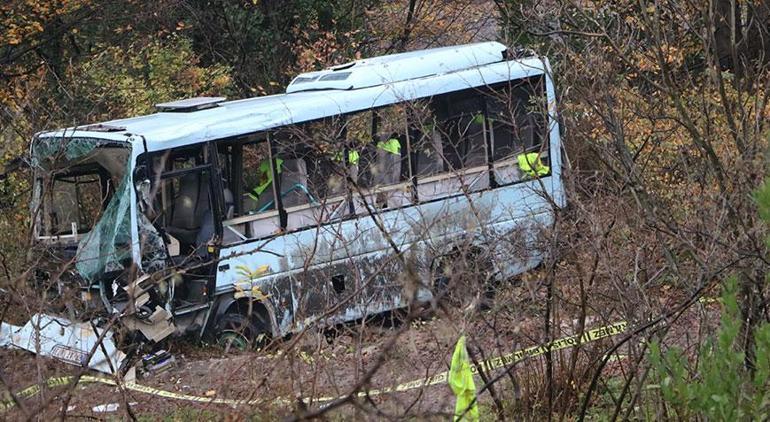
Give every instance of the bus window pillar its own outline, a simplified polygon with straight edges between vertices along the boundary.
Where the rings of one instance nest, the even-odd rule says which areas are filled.
[[[408,179],[410,183],[411,197],[412,203],[416,204],[419,203],[417,184],[417,158],[415,150],[411,144],[413,139],[419,139],[419,135],[417,133],[417,129],[414,125],[410,124],[409,118],[407,118],[406,139],[406,154],[408,166]]]
[[[241,216],[244,212],[242,199],[244,194],[243,187],[243,178],[242,174],[243,170],[243,143],[235,143],[231,148],[231,163],[230,188],[235,199],[234,204],[234,211],[235,215]]]
[[[280,227],[282,231],[286,230],[288,222],[288,217],[283,205],[281,190],[279,173],[277,169],[275,145],[270,134],[268,134],[267,137],[270,169],[273,181],[272,185],[273,193],[275,200],[275,206],[279,213],[279,217]]]
[[[499,186],[495,177],[494,164],[494,153],[493,149],[494,141],[494,136],[493,123],[488,112],[487,102],[486,100],[482,102],[482,113],[483,117],[482,124],[482,132],[485,140],[486,160],[489,177],[489,188],[494,189]]]

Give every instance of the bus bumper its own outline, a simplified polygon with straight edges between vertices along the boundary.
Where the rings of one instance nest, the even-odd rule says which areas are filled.
[[[2,323],[0,329],[0,347],[9,347],[23,349],[42,356],[52,357],[60,361],[80,367],[86,367],[107,374],[119,374],[123,370],[123,366],[126,362],[126,355],[117,348],[114,342],[112,331],[96,328],[92,322],[75,323],[63,318],[42,314],[35,314],[26,324],[20,327]]]

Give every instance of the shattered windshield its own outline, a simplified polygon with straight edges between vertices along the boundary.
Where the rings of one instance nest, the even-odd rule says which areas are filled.
[[[47,177],[43,177],[41,181],[43,194],[41,216],[42,223],[39,234],[43,236],[58,236],[72,234],[76,235],[85,233],[91,230],[105,208],[117,185],[120,181],[100,168],[93,168],[93,166],[86,166],[63,173],[54,173]]]
[[[105,147],[97,148],[95,144],[93,149],[73,159],[68,160],[65,153],[61,158],[54,155],[38,161],[38,175],[37,179],[41,193],[39,214],[41,222],[38,232],[39,236],[58,236],[70,234],[81,234],[89,232],[99,219],[122,181],[125,172],[129,149],[117,147]]]
[[[126,143],[88,138],[38,138],[33,145],[32,162],[35,169],[36,191],[32,211],[36,218],[35,232],[38,238],[53,241],[78,241],[76,267],[83,277],[92,280],[104,273],[123,269],[130,258],[130,202],[131,172],[127,170],[130,157],[130,146]]]

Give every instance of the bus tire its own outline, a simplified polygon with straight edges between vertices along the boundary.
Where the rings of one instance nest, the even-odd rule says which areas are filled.
[[[243,352],[256,347],[260,347],[266,344],[268,333],[255,322],[253,318],[238,312],[230,312],[223,315],[217,323],[216,334],[216,341],[218,345],[224,349],[225,353],[233,351]]]

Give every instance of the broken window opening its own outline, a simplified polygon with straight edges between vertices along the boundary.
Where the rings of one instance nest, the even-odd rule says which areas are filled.
[[[373,186],[381,186],[397,184],[408,180],[411,176],[409,169],[407,145],[408,127],[406,117],[407,104],[400,104],[379,109],[375,112],[375,122],[374,126],[375,136],[376,165],[372,170]]]
[[[358,163],[357,190],[353,192],[354,210],[355,214],[366,214],[374,209],[396,208],[412,203],[412,195],[408,186],[411,176],[408,153],[408,138],[406,118],[406,104],[398,104],[351,116],[363,120],[359,125],[365,129],[363,136],[359,136],[347,142],[357,145],[360,156]]]
[[[438,125],[436,116],[430,102],[426,101],[414,102],[410,111],[410,126],[414,135],[411,144],[411,153],[414,158],[417,178],[432,176],[444,172],[444,158],[442,137],[441,130]]]
[[[442,126],[444,130],[443,145],[444,156],[448,171],[454,171],[486,164],[486,144],[484,140],[484,99],[480,93],[472,91],[453,95],[442,98],[446,103],[440,105],[446,109],[447,114]]]
[[[94,281],[100,278],[104,273],[123,270],[131,264],[130,198],[131,174],[127,169],[131,151],[127,144],[92,138],[38,138],[33,143],[32,159],[35,170],[36,189],[32,204],[33,209],[40,209],[35,225],[35,234],[38,239],[50,242],[78,242],[76,268],[84,279]]]
[[[100,216],[106,205],[114,189],[113,185],[109,185],[109,191],[104,188],[108,182],[104,181],[104,174],[97,168],[90,171],[76,175],[58,174],[44,181],[46,194],[43,202],[45,211],[41,214],[44,222],[42,234],[46,236],[71,235],[83,234],[89,232]]]
[[[144,212],[139,221],[140,236],[143,243],[143,255],[151,262],[155,263],[160,260],[160,248],[157,239],[160,235],[169,255],[176,264],[187,258],[193,257],[206,258],[206,247],[214,237],[216,224],[210,187],[211,175],[210,165],[206,163],[205,148],[197,147],[172,150],[153,155],[152,163],[153,171],[150,188],[140,188],[140,209]]]
[[[55,154],[53,159],[38,160],[36,181],[42,194],[41,224],[37,229],[38,236],[82,235],[90,231],[97,222],[109,203],[122,180],[128,158],[128,148],[96,148],[97,144],[93,144],[94,149],[76,157],[70,154],[74,161],[67,160],[64,153]]]
[[[243,215],[251,215],[276,209],[275,197],[273,187],[274,177],[270,160],[269,146],[266,141],[242,144],[242,167],[240,175],[244,192],[241,196]],[[284,164],[282,159],[276,158],[275,169],[280,178],[283,171]],[[232,177],[238,177],[237,173]]]
[[[550,170],[549,164],[550,160],[547,127],[547,101],[544,88],[544,78],[540,76],[510,82],[499,86],[487,97],[487,109],[492,138],[492,159],[494,163],[495,179],[502,184],[509,184],[536,175],[540,177],[548,175]],[[524,156],[534,152],[534,156]],[[520,164],[521,158],[525,158],[524,162]],[[528,170],[521,166],[532,167]]]
[[[415,139],[412,145],[416,171],[417,198],[421,201],[431,200],[466,192],[480,191],[489,187],[484,109],[484,97],[480,91],[468,90],[440,95],[420,103],[416,103],[412,110],[411,123]]]
[[[342,218],[348,215],[348,181],[356,178],[359,155],[357,151],[347,146],[343,140],[347,131],[344,117],[332,118],[289,127],[279,130],[272,139],[278,155],[285,158],[292,165],[285,176],[281,178],[281,183],[285,183],[284,191],[288,193],[284,207],[287,213],[287,230],[291,231],[305,227],[312,226]]]

